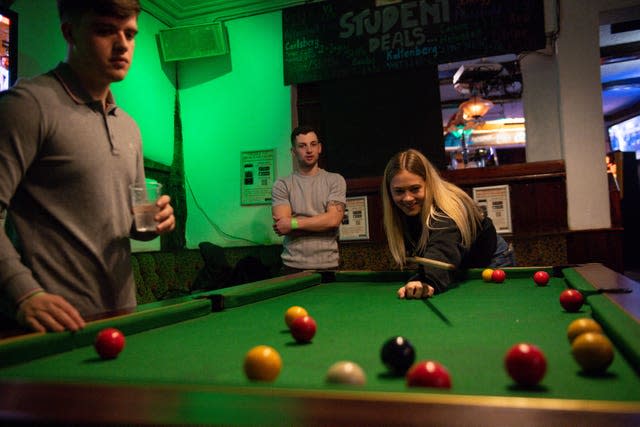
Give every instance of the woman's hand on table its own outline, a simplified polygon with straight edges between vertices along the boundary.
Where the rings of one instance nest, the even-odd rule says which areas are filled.
[[[399,298],[404,299],[415,299],[428,298],[434,295],[434,288],[426,284],[419,281],[410,281],[402,287],[398,289],[397,293]]]

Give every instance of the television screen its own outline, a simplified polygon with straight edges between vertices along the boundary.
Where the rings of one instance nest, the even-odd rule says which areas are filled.
[[[611,126],[608,129],[611,148],[612,151],[621,151],[636,152],[636,159],[640,159],[640,115],[638,115]]]
[[[17,78],[17,52],[18,18],[17,13],[5,8],[0,7],[0,90],[5,90],[14,84]]]

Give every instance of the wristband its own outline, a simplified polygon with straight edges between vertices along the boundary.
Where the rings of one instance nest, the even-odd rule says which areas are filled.
[[[293,217],[292,219],[291,217],[291,230],[295,230],[299,228],[299,226],[297,218]]]

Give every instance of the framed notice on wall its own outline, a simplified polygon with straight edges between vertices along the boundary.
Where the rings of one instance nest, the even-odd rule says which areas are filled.
[[[271,191],[275,177],[275,149],[270,150],[263,150],[244,152],[241,153],[241,162],[240,166],[241,172],[241,205],[250,205],[271,204]]]
[[[501,186],[473,187],[473,198],[484,211],[487,216],[492,220],[498,233],[512,233],[509,189],[509,185],[499,185]]]
[[[367,196],[358,196],[356,197],[350,197],[346,198],[346,204],[344,216],[340,228],[340,241],[355,240],[369,240],[369,227],[367,201]]]

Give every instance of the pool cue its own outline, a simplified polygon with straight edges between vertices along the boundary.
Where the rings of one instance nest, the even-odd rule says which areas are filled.
[[[585,297],[597,294],[625,294],[632,293],[633,290],[630,288],[597,288],[593,290],[579,290]]]
[[[447,263],[442,261],[435,260],[427,258],[414,256],[416,257],[407,257],[407,260],[413,262],[423,265],[445,270],[452,271],[456,270],[456,267],[452,264]]]

